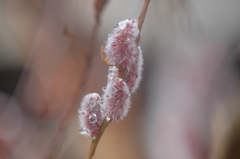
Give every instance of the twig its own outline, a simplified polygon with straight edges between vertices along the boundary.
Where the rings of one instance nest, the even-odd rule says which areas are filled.
[[[93,158],[95,152],[100,139],[106,128],[110,122],[111,121],[108,121],[104,120],[100,130],[100,132],[97,137],[96,139],[93,139],[91,145],[90,150],[87,157],[85,158],[88,159],[92,159],[92,156]],[[145,2],[142,10],[138,19],[138,27],[140,31],[142,27],[142,26],[144,22],[145,17],[147,12],[148,6],[150,2],[150,0],[145,0]],[[102,45],[100,49],[101,53],[102,59],[105,64],[110,65],[105,59],[105,55],[104,48]],[[121,78],[124,78],[126,74],[126,70],[120,68],[121,72],[120,75],[121,73]],[[137,42],[138,45],[140,40],[140,35]]]
[[[138,19],[138,27],[140,31],[141,31],[143,23],[144,23],[145,18],[148,8],[149,2],[150,4],[150,0],[145,0],[143,8]]]
[[[87,57],[87,51],[84,46],[81,42],[81,41],[76,38],[67,28],[64,28],[64,35],[69,38],[74,46],[78,49],[79,53],[81,53],[82,56],[83,54],[83,58],[86,59]]]
[[[45,158],[51,158],[53,149],[54,149],[56,145],[57,145],[62,141],[63,135],[65,131],[66,124],[70,118],[77,104],[75,103],[76,101],[74,100],[67,109],[62,117],[58,123],[58,125],[54,133],[52,140],[50,141],[50,145],[45,156],[47,157]],[[66,28],[64,28],[64,35],[68,37],[71,41],[74,46],[76,47],[79,52],[83,57],[83,60],[86,61],[87,57],[88,57],[86,49],[82,43]],[[87,64],[85,61],[85,65],[83,67],[82,76],[81,74],[80,79],[78,87],[79,88],[75,90],[80,90],[83,84],[83,79],[82,77],[84,76],[86,69]],[[78,92],[76,92],[74,97],[72,98],[75,99],[77,98]]]
[[[96,0],[94,1],[95,15],[95,19],[99,24],[100,20],[100,16],[104,7],[105,7],[108,1],[109,0]]]
[[[55,145],[57,145],[61,139],[63,135],[63,132],[65,132],[65,128],[66,124],[72,115],[73,111],[77,109],[78,105],[77,103],[82,93],[85,89],[85,85],[91,69],[92,61],[93,58],[95,54],[94,55],[95,50],[96,40],[97,35],[100,24],[100,16],[101,12],[108,0],[96,0],[94,6],[96,14],[95,15],[95,23],[93,27],[92,32],[90,37],[88,50],[87,52],[85,48],[81,43],[71,32],[66,29],[68,28],[64,28],[64,35],[68,37],[72,42],[73,44],[83,56],[84,61],[85,59],[85,64],[83,67],[84,72],[83,70],[81,77],[82,77],[79,82],[78,88],[79,92],[76,92],[76,94],[73,99],[77,99],[72,102],[72,106],[69,106],[67,110],[65,112],[63,116],[60,120],[57,127],[52,140],[50,143],[50,153],[47,154],[47,158],[51,158],[51,152],[53,149]]]
[[[110,121],[104,120],[101,127],[100,132],[97,137],[96,139],[93,139],[91,145],[90,150],[87,157],[85,158],[88,159],[92,159],[92,158],[94,154],[100,139],[101,139],[101,137],[107,127],[111,121],[110,119]]]
[[[88,49],[88,54],[86,58],[86,65],[85,70],[83,75],[83,79],[81,85],[81,89],[77,97],[80,98],[80,97],[83,91],[84,93],[85,88],[86,87],[84,87],[87,81],[87,78],[91,69],[91,65],[93,57],[97,54],[95,54],[96,42],[97,34],[99,29],[100,23],[100,16],[103,9],[106,4],[107,4],[108,0],[95,0],[94,4],[95,14],[95,22],[93,27],[91,36],[90,37]]]
[[[100,16],[102,12],[108,1],[109,0],[95,0],[94,2],[94,6],[95,16],[94,14],[95,21],[92,32],[89,43],[89,56],[93,56],[91,55],[93,54],[95,50],[96,40],[97,34],[100,24]]]

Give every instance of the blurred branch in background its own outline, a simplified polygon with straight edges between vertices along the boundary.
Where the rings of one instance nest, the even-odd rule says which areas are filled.
[[[76,48],[77,48],[79,52],[82,56],[83,57],[82,59],[84,64],[82,73],[81,78],[79,82],[79,86],[77,87],[77,91],[73,98],[72,106],[69,106],[59,123],[55,135],[54,133],[53,141],[49,144],[51,144],[50,149],[48,150],[51,154],[54,146],[59,144],[62,139],[64,131],[65,133],[65,128],[70,119],[73,117],[74,112],[76,112],[80,101],[79,97],[80,98],[86,87],[86,83],[89,77],[89,74],[91,70],[92,65],[92,61],[95,54],[95,49],[97,34],[99,29],[100,21],[100,15],[107,1],[105,0],[95,0],[94,4],[95,16],[95,20],[90,39],[89,44],[88,51],[86,51],[86,49],[76,37],[65,28],[64,31],[64,35],[68,37]],[[51,155],[46,155],[50,156],[46,158],[52,158]]]
[[[132,97],[132,107],[126,119],[116,124],[110,124],[100,142],[95,158],[114,159],[130,158],[135,159],[154,159],[159,158],[170,159],[232,159],[239,158],[238,154],[240,147],[238,141],[239,111],[239,60],[240,18],[239,1],[197,0],[160,0],[151,2],[144,25],[141,42],[145,61],[143,82],[137,94]],[[87,154],[90,141],[78,134],[77,111],[82,94],[94,91],[100,92],[106,81],[107,68],[101,61],[99,47],[107,37],[114,24],[124,19],[138,16],[143,1],[71,0],[49,0],[45,1],[33,0],[2,0],[0,4],[0,144],[0,159],[30,159],[61,158],[84,158]]]

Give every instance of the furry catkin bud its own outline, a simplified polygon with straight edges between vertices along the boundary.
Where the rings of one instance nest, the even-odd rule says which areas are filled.
[[[142,76],[142,72],[143,62],[142,52],[140,47],[138,47],[138,52],[139,50],[137,57],[136,55],[136,60],[135,62],[131,64],[131,67],[125,79],[124,80],[127,84],[131,93],[134,93],[139,86]]]
[[[119,119],[123,119],[123,117],[127,115],[130,103],[130,94],[129,89],[127,85],[121,78],[116,77],[114,78],[108,82],[105,93],[104,92],[103,99],[103,113],[105,117],[110,119],[114,121],[118,121]]]
[[[139,30],[137,24],[138,23],[136,19],[126,19],[128,20],[121,21],[117,24],[116,24],[112,33],[111,35],[110,33],[104,50],[106,58],[106,62],[107,60],[109,64],[116,66],[120,66],[124,68],[130,69],[131,65],[135,60],[138,50],[137,46],[136,41],[139,36]]]
[[[101,97],[96,93],[90,93],[84,97],[82,103],[81,102],[81,107],[79,110],[79,115],[80,131],[79,129],[80,134],[83,134],[87,136],[91,135],[94,138],[98,135],[103,119],[101,112],[101,108],[100,105],[101,101]]]

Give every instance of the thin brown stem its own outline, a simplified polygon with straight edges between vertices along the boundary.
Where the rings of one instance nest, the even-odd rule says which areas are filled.
[[[94,57],[93,56],[96,50],[95,51],[96,43],[96,39],[100,24],[98,21],[95,21],[95,23],[93,27],[91,36],[90,37],[89,44],[88,55],[90,59]]]
[[[77,49],[79,53],[83,56],[83,59],[86,59],[87,57],[87,52],[85,47],[84,46],[81,42],[81,41],[76,38],[67,28],[64,28],[64,35],[70,39],[72,43]]]
[[[49,153],[47,153],[48,158],[50,158],[51,154],[52,149],[53,150],[54,146],[58,144],[60,139],[61,140],[62,140],[63,134],[65,131],[66,124],[69,120],[75,110],[77,109],[78,105],[79,99],[81,95],[84,91],[86,87],[85,84],[86,86],[87,79],[91,70],[92,60],[95,54],[95,49],[97,34],[99,29],[100,23],[100,14],[108,0],[96,0],[94,6],[96,14],[95,15],[95,23],[93,27],[89,42],[88,50],[87,52],[85,48],[82,44],[74,35],[65,28],[64,31],[64,35],[68,37],[71,41],[74,46],[76,47],[83,57],[84,61],[83,71],[81,77],[82,77],[79,82],[78,89],[79,91],[75,93],[74,98],[75,99],[77,100],[72,101],[72,105],[68,107],[63,116],[60,120],[57,127],[52,140],[50,143],[50,149]]]
[[[88,159],[92,159],[92,156],[93,158],[95,152],[100,139],[106,128],[110,122],[111,121],[108,121],[104,120],[100,130],[100,132],[97,137],[96,139],[92,140],[92,141],[91,145],[90,150],[87,157],[85,158]],[[145,2],[142,10],[138,19],[138,27],[140,31],[142,27],[142,26],[144,22],[145,17],[147,12],[148,6],[150,2],[150,0],[145,0]],[[101,50],[101,54],[103,62],[108,65],[108,61],[106,61],[105,56],[106,52],[105,54],[103,47],[104,49],[103,45],[100,50]],[[127,72],[127,70],[123,69],[120,67],[119,66],[119,70],[121,70],[121,78],[124,78]],[[137,42],[138,44],[140,40],[140,35]]]
[[[64,31],[64,35],[68,37],[71,41],[73,45],[77,48],[79,52],[83,57],[84,64],[82,74],[79,83],[78,88],[78,92],[76,92],[73,99],[74,99],[71,104],[66,110],[63,116],[60,120],[57,127],[52,140],[50,143],[50,150],[47,154],[48,157],[46,158],[50,158],[52,151],[56,145],[58,145],[63,138],[64,133],[66,128],[65,129],[67,121],[68,122],[72,115],[75,109],[76,110],[78,106],[79,105],[75,103],[78,103],[80,96],[85,89],[86,82],[90,72],[92,63],[92,59],[94,54],[92,53],[94,49],[95,45],[97,31],[99,26],[96,21],[95,27],[94,25],[89,46],[88,53],[85,48],[79,40],[69,31],[65,28]]]
[[[145,0],[143,8],[138,19],[138,27],[140,31],[141,31],[143,23],[144,23],[145,17],[147,12],[148,6],[150,2],[150,0]]]
[[[106,5],[109,0],[96,0],[94,1],[95,15],[95,20],[98,22],[100,22],[100,17],[103,10],[103,9]]]
[[[97,137],[97,138],[92,140],[90,150],[87,157],[85,158],[88,159],[92,159],[92,158],[94,155],[98,144],[100,140],[102,135],[107,127],[111,121],[110,119],[110,121],[104,120],[101,127],[100,132]]]

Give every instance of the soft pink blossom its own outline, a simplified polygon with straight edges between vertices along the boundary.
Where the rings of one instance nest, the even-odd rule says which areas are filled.
[[[79,110],[79,116],[80,130],[79,130],[81,134],[85,134],[87,136],[91,135],[94,138],[98,135],[103,119],[101,112],[101,106],[100,108],[101,101],[101,97],[96,93],[90,93],[84,97],[82,103],[81,102],[81,107]]]
[[[120,66],[120,65],[124,68],[130,69],[131,65],[135,60],[138,53],[138,47],[136,43],[136,41],[139,36],[139,30],[137,24],[138,23],[136,19],[126,19],[128,20],[121,21],[116,25],[111,35],[110,33],[104,51],[106,54],[106,59],[111,65]]]
[[[129,88],[130,92],[134,93],[139,86],[142,76],[142,71],[143,61],[142,52],[140,47],[138,47],[139,52],[135,62],[131,64],[131,67],[125,79],[124,80],[127,84]]]
[[[103,96],[103,113],[105,117],[114,121],[119,121],[117,120],[122,119],[127,115],[129,107],[130,107],[130,94],[129,89],[126,83],[120,78],[116,77],[114,78],[108,82],[105,92]]]

